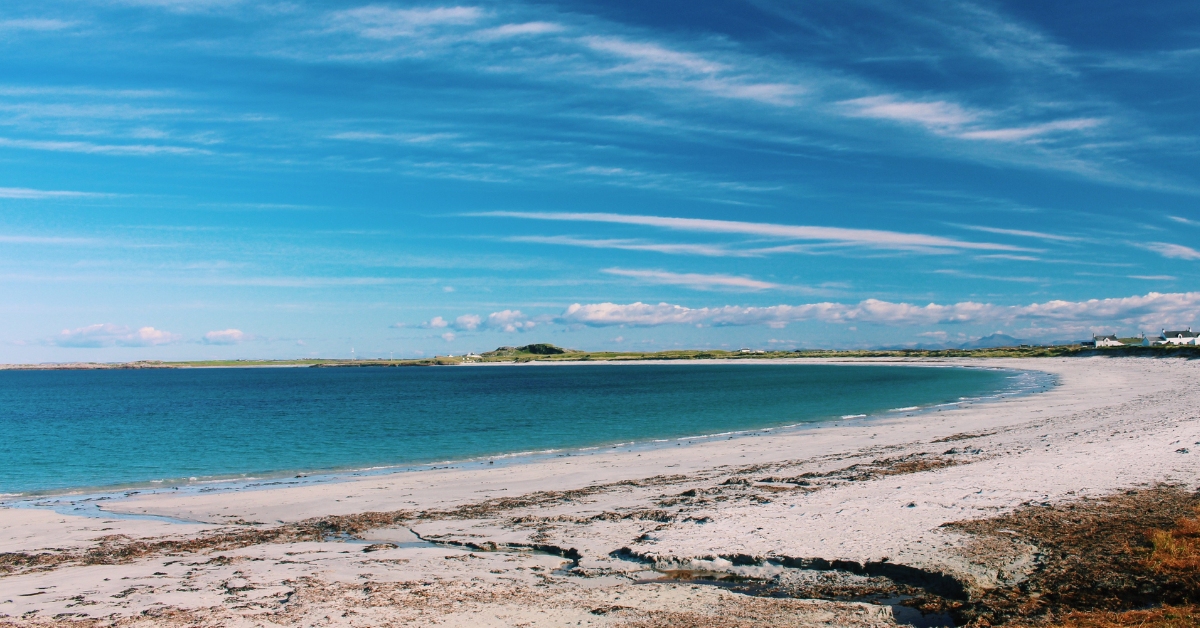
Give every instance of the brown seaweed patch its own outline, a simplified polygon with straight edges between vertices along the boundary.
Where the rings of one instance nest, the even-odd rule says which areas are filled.
[[[868,481],[884,477],[909,474],[935,470],[968,463],[976,460],[949,458],[944,455],[935,455],[927,453],[915,453],[910,455],[878,459],[865,463],[861,463],[828,472],[809,472],[789,477],[764,477],[757,481],[765,483],[786,483],[804,487],[813,486],[815,481],[826,480],[853,482]],[[726,481],[730,484],[735,482]]]
[[[942,438],[929,441],[932,443],[938,443],[951,442],[985,437],[996,434],[996,432],[986,432],[982,433],[958,433]]]
[[[943,527],[979,536],[1013,536],[1038,548],[1041,565],[1020,584],[980,592],[961,616],[979,625],[1028,622],[1044,625],[1074,616],[1075,626],[1106,625],[1081,623],[1085,621],[1124,621],[1117,617],[1134,610],[1175,605],[1187,608],[1200,602],[1200,575],[1196,553],[1200,532],[1200,495],[1167,485],[1149,489],[1135,490],[1100,499],[1086,499],[1059,505],[1029,505],[1009,514],[991,519],[952,523]]]
[[[352,515],[315,518],[272,528],[258,529],[224,529],[190,538],[160,538],[136,539],[123,535],[110,535],[95,539],[96,545],[85,549],[72,551],[28,553],[22,552],[0,554],[0,577],[26,572],[51,570],[65,564],[101,565],[126,563],[149,556],[224,551],[264,544],[327,540],[332,537],[353,535],[369,529],[391,525],[408,520],[412,516],[406,511],[391,512],[369,512]]]
[[[1176,607],[1169,606],[1152,609],[1117,612],[1072,612],[1056,620],[1039,622],[1030,624],[1013,624],[1014,627],[1061,628],[1194,628],[1200,625],[1200,606],[1188,606]]]

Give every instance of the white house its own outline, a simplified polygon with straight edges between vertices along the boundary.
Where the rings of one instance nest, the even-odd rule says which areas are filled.
[[[1200,344],[1200,333],[1195,332],[1189,327],[1185,330],[1167,330],[1163,329],[1159,337],[1154,339],[1148,337],[1144,339],[1143,344],[1148,346],[1163,345],[1195,345]]]
[[[1116,335],[1108,335],[1098,336],[1093,333],[1093,340],[1090,342],[1084,342],[1083,344],[1088,346],[1103,347],[1111,347],[1124,346],[1124,343],[1119,341]]]

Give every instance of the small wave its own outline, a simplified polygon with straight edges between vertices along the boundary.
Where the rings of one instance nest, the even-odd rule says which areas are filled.
[[[889,412],[901,412],[919,410],[921,406],[911,406],[909,407],[897,408],[889,410]]]
[[[844,415],[839,418],[844,419],[862,418],[868,416],[865,414],[853,414],[849,415]]]

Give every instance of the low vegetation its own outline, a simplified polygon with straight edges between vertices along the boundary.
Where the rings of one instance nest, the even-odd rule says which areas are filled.
[[[649,352],[627,351],[599,351],[593,352],[568,349],[545,343],[536,343],[517,347],[505,346],[480,354],[452,355],[413,359],[354,359],[238,360],[175,361],[142,361],[126,363],[78,363],[0,366],[0,368],[48,369],[123,369],[275,366],[322,367],[413,366],[455,365],[467,363],[570,361],[659,361],[707,359],[728,360],[804,358],[987,358],[1074,357],[1108,356],[1113,357],[1167,357],[1200,358],[1200,346],[1131,346],[1098,348],[1075,345],[1040,346],[1036,345],[971,349],[866,349],[844,350],[803,349],[770,351],[680,350]]]

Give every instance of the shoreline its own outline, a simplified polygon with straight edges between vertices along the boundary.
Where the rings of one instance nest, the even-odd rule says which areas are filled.
[[[992,597],[1037,576],[1044,557],[1037,536],[1009,535],[1021,522],[997,524],[996,535],[978,530],[1033,509],[1063,509],[1127,491],[1146,492],[1164,483],[1192,492],[1200,485],[1200,422],[1193,405],[1200,391],[1200,363],[1182,360],[1030,359],[953,362],[1038,370],[1059,376],[1059,385],[1041,393],[926,414],[919,423],[900,417],[786,433],[755,434],[641,451],[600,451],[588,456],[555,456],[526,463],[359,477],[348,481],[237,492],[137,495],[105,507],[130,515],[166,516],[202,522],[187,527],[155,520],[77,517],[41,510],[0,507],[0,578],[0,615],[25,624],[103,621],[103,625],[328,625],[565,626],[721,625],[727,615],[766,625],[889,626],[910,610],[932,622],[949,613],[977,612]],[[713,577],[735,577],[746,586],[698,586]],[[858,592],[848,598],[824,593],[822,587]]]
[[[987,395],[961,399],[954,402],[890,409],[866,415],[855,415],[707,434],[685,435],[647,440],[634,440],[577,447],[552,448],[541,450],[493,453],[463,458],[407,463],[381,464],[330,469],[285,469],[237,475],[150,480],[113,485],[71,487],[22,493],[0,493],[0,507],[42,507],[30,503],[51,500],[67,501],[64,507],[73,508],[75,503],[103,498],[107,501],[119,501],[119,493],[148,494],[183,491],[187,493],[219,491],[241,491],[266,485],[277,485],[284,480],[303,480],[288,485],[351,481],[355,478],[428,471],[476,464],[497,463],[505,465],[524,464],[552,457],[586,456],[616,448],[645,451],[666,447],[677,441],[706,441],[728,437],[736,439],[759,433],[780,433],[818,429],[827,426],[865,425],[873,421],[895,418],[891,413],[904,412],[907,418],[915,418],[947,408],[963,407],[1045,392],[1058,384],[1052,374],[1030,369],[1015,369],[986,365],[962,364],[944,364],[927,360],[850,360],[843,362],[801,358],[766,360],[754,358],[738,360],[736,364],[751,365],[774,364],[815,365],[840,364],[863,366],[901,366],[908,367],[986,369],[1029,375],[1035,380],[1016,390],[1007,385]],[[464,364],[460,366],[554,366],[609,365],[629,366],[669,364],[673,366],[727,364],[725,360],[666,361],[590,361]],[[272,367],[237,367],[242,368],[276,368]]]
[[[1102,347],[1088,347],[1077,344],[1027,345],[968,349],[962,348],[922,349],[910,348],[858,349],[802,349],[749,352],[709,349],[670,350],[654,352],[580,351],[545,345],[527,345],[523,347],[504,347],[480,354],[391,359],[375,358],[358,359],[320,358],[277,359],[190,360],[174,361],[148,360],[129,362],[73,362],[26,364],[0,364],[0,371],[183,369],[226,368],[372,367],[451,366],[469,364],[512,364],[584,362],[691,362],[709,360],[725,362],[756,360],[814,359],[821,360],[858,359],[976,359],[1128,357],[1173,357],[1191,359],[1200,358],[1200,347],[1175,345]],[[539,348],[536,353],[530,347],[549,347],[549,352]]]

